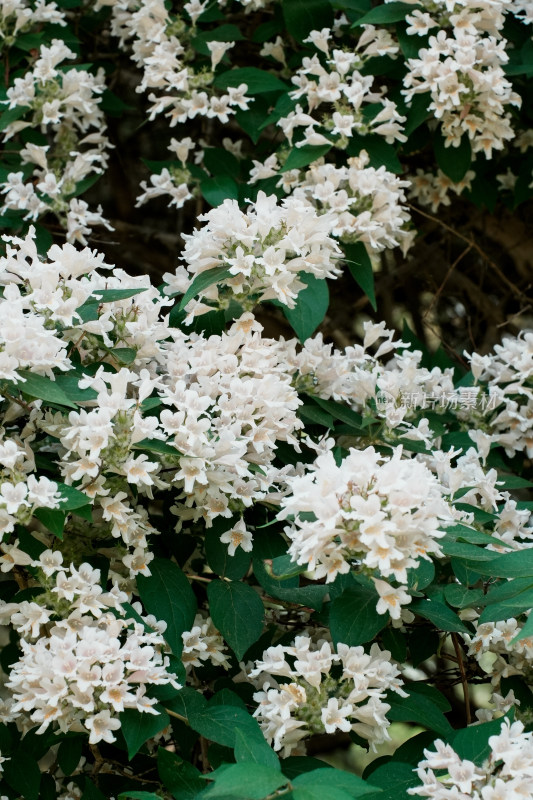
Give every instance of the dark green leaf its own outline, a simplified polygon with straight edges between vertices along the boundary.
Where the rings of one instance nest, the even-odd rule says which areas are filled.
[[[227,71],[218,75],[213,82],[214,86],[223,90],[232,87],[237,87],[244,83],[248,86],[247,94],[251,95],[269,92],[274,92],[287,91],[290,87],[270,72],[253,67],[243,67]]]
[[[69,398],[56,382],[45,376],[41,375],[25,370],[17,370],[18,374],[24,378],[24,382],[15,384],[8,382],[15,394],[19,391],[32,398],[40,399],[47,403],[51,403],[75,409],[78,407]]]
[[[247,732],[237,728],[235,734],[234,755],[237,762],[245,761],[279,769],[279,762],[278,757],[262,736],[260,740],[257,736],[250,737]]]
[[[7,761],[3,764],[3,773],[2,777],[16,793],[26,800],[38,800],[41,777],[41,772],[36,760],[25,751],[19,750]]]
[[[374,275],[371,261],[365,246],[361,241],[354,244],[344,245],[344,250],[349,269],[354,279],[368,298],[373,309],[377,309],[374,284]]]
[[[73,487],[60,482],[57,483],[59,492],[61,496],[60,507],[62,511],[69,511],[81,508],[90,504],[91,500],[85,493]]]
[[[186,307],[189,301],[209,287],[216,283],[221,283],[227,278],[231,277],[231,272],[229,267],[225,268],[215,267],[198,274],[194,278],[183,296],[179,305],[179,309],[182,310]]]
[[[185,761],[176,754],[167,750],[163,747],[159,747],[157,753],[157,762],[159,777],[164,786],[173,796],[177,800],[193,800],[205,787],[205,782],[199,770],[191,764]]]
[[[324,800],[325,796],[325,790],[323,785],[313,786],[315,785],[307,785],[303,786],[296,786],[290,794],[290,800]],[[335,788],[330,787],[327,791],[327,796],[328,800],[351,800],[352,796],[345,791]]]
[[[501,718],[486,723],[478,724],[463,729],[456,732],[451,742],[453,748],[462,759],[466,759],[472,761],[476,764],[481,765],[487,758],[491,751],[488,741],[491,736],[499,734],[504,720]]]
[[[319,30],[325,27],[331,27],[333,20],[333,10],[331,4],[326,0],[282,0],[282,10],[287,30],[298,42],[302,42],[309,34],[313,30]]]
[[[412,14],[413,10],[422,8],[421,6],[403,2],[391,2],[385,4],[379,5],[360,18],[352,27],[356,27],[369,24],[387,24],[402,21],[405,19],[406,14]]]
[[[145,742],[165,728],[170,722],[169,716],[163,709],[159,709],[160,713],[156,715],[149,713],[144,713],[140,712],[135,709],[126,709],[119,715],[121,724],[121,729],[128,748],[128,759],[130,760],[134,757]]]
[[[319,397],[313,397],[315,402],[332,416],[334,420],[340,421],[354,428],[362,428],[362,417],[356,412],[347,406],[339,402],[331,400],[326,400]]]
[[[62,539],[66,516],[65,512],[58,509],[40,508],[34,512],[34,516],[49,530],[60,539]]]
[[[164,636],[175,655],[180,655],[183,647],[182,633],[191,629],[193,624],[197,606],[195,596],[187,578],[176,564],[167,560],[156,558],[150,564],[151,577],[138,576],[137,581],[139,595],[148,613],[153,614],[156,619],[166,621],[167,627]]]
[[[460,584],[450,584],[445,586],[444,591],[446,602],[455,607],[460,608],[474,607],[484,598],[484,593],[482,589],[478,589],[472,590]]]
[[[419,785],[421,782],[414,770],[412,765],[400,762],[390,761],[375,768],[368,777],[372,785],[382,789],[381,793],[376,795],[375,800],[412,800],[413,796],[407,793],[408,788]]]
[[[141,288],[127,289],[118,289],[96,290],[92,296],[99,304],[122,301],[128,299],[146,291],[147,291],[147,287],[139,287]]]
[[[228,552],[228,545],[221,542],[220,537],[238,521],[239,516],[237,515],[230,519],[219,517],[215,520],[211,528],[206,531],[205,540],[205,551],[208,564],[215,574],[228,578],[233,581],[242,578],[248,570],[251,556],[240,547],[237,548],[234,555],[230,556]]]
[[[177,457],[181,455],[180,451],[178,450],[172,445],[164,441],[156,439],[154,440],[148,439],[144,439],[132,445],[132,449],[143,450],[165,455],[171,455]]]
[[[413,613],[429,620],[439,629],[445,631],[457,631],[469,633],[468,629],[452,609],[437,600],[416,600],[408,607]]]
[[[214,624],[226,640],[238,659],[242,658],[248,649],[261,635],[263,627],[264,609],[263,604],[258,594],[247,584],[217,580],[210,583],[207,590],[211,615]]]
[[[73,736],[66,739],[60,743],[57,753],[57,760],[59,766],[65,775],[69,775],[74,772],[79,762],[82,755],[82,748],[84,741],[84,737],[77,736]]]
[[[392,692],[388,696],[388,701],[391,707],[387,715],[391,721],[404,721],[415,722],[446,737],[453,733],[452,727],[440,709],[428,698],[418,693],[409,693],[408,697],[404,698]]]
[[[300,148],[296,147],[291,150],[280,172],[283,173],[293,169],[300,169],[307,166],[323,156],[332,149],[332,145],[322,145],[320,146],[305,146]]]
[[[240,762],[240,763],[224,766],[206,776],[210,780],[214,780],[214,784],[210,785],[204,796],[210,798],[230,796],[236,798],[242,798],[246,800],[258,800],[273,793],[277,789],[286,784],[287,780],[278,769],[251,762]]]
[[[330,619],[331,634],[335,644],[342,643],[351,646],[356,646],[370,641],[384,628],[388,621],[388,615],[381,615],[377,613],[376,606],[379,599],[377,592],[373,587],[356,586],[347,590],[339,597],[334,600],[331,606]]]
[[[189,716],[189,722],[194,731],[209,740],[234,749],[236,741],[236,731],[239,730],[251,740],[258,741],[265,741],[258,723],[250,714],[243,709],[236,706],[208,706],[197,712],[191,712]]]
[[[209,204],[214,207],[218,206],[228,199],[238,200],[239,196],[239,189],[235,180],[227,175],[221,174],[203,180],[200,185],[202,195]]]
[[[317,278],[309,274],[301,274],[300,277],[303,283],[307,284],[305,289],[300,290],[293,310],[283,306],[283,312],[285,316],[301,342],[305,342],[322,322],[329,306],[329,292],[326,280]]]
[[[472,154],[470,142],[467,135],[463,135],[460,145],[457,147],[450,146],[446,147],[444,138],[439,132],[434,139],[434,150],[437,163],[440,168],[453,182],[458,183],[463,179],[470,166],[472,159]]]
[[[375,787],[371,786],[361,778],[353,774],[340,769],[333,769],[325,767],[300,774],[291,781],[294,786],[299,787],[304,787],[315,786],[322,789],[325,794],[322,795],[323,798],[328,797],[330,789],[340,790],[347,793],[351,797],[356,798],[365,796],[376,791]]]

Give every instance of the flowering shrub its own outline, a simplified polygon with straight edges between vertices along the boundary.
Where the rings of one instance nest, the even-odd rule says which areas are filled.
[[[368,0],[96,0],[4,0],[0,5],[1,92],[0,425],[0,800],[210,800],[336,800],[423,797],[492,800],[533,795],[533,546],[531,462],[533,455],[533,334],[528,328],[530,261],[512,270],[474,236],[476,224],[526,215],[533,192],[533,133],[528,79],[532,73],[532,4],[513,0],[443,0],[373,3]],[[370,752],[362,777],[316,757],[351,743]],[[421,261],[431,290],[408,271]],[[396,284],[404,287],[397,315],[391,308]],[[443,231],[466,248],[441,247]],[[472,227],[454,228],[456,208],[462,213]]]

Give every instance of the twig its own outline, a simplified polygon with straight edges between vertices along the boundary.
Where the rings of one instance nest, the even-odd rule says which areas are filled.
[[[407,206],[420,215],[434,222],[460,239],[476,250],[481,257],[488,263],[502,281],[507,285],[514,295],[522,299],[527,299],[527,296],[511,281],[505,275],[498,266],[474,240],[469,238],[452,227],[439,218],[425,212],[416,206],[408,203]]]
[[[466,722],[468,726],[472,721],[469,696],[468,680],[464,666],[462,650],[456,633],[452,633],[451,636],[457,658],[459,670],[461,677],[461,682],[463,690],[464,700],[466,715]]]
[[[453,271],[460,262],[468,253],[472,248],[473,246],[472,242],[456,259],[449,268],[441,284],[434,295],[432,301],[422,317],[424,322],[436,303],[448,279]]]
[[[187,725],[189,725],[189,723],[188,719],[184,716],[170,709],[166,708],[164,710],[171,716],[172,716],[178,719]]]

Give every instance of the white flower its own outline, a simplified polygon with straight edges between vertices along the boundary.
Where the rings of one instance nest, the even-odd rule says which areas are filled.
[[[234,557],[237,547],[241,547],[244,552],[251,552],[253,544],[252,534],[247,529],[243,519],[241,518],[231,529],[223,533],[220,537],[220,541],[225,544],[228,544],[228,554]]]

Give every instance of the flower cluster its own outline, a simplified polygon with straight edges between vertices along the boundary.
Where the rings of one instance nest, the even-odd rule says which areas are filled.
[[[450,206],[452,202],[451,193],[459,196],[466,190],[471,189],[471,183],[475,176],[474,170],[468,170],[463,179],[458,182],[454,182],[439,169],[436,173],[426,172],[419,168],[414,176],[410,178],[409,196],[423,205],[429,206],[434,213],[441,205]]]
[[[319,456],[311,469],[304,475],[289,479],[291,494],[283,499],[279,518],[293,517],[294,521],[285,531],[291,542],[289,552],[295,563],[307,565],[317,578],[325,576],[327,582],[333,581],[337,575],[349,572],[353,566],[362,567],[372,575],[407,584],[407,568],[418,566],[419,559],[442,555],[438,540],[444,536],[443,524],[451,519],[451,511],[443,496],[443,491],[435,477],[424,464],[416,460],[402,458],[402,447],[396,448],[392,457],[382,457],[372,446],[360,451],[352,449],[340,465],[336,464],[333,452],[327,452]],[[378,613],[389,613],[392,618],[400,618],[400,604],[410,601],[404,587],[396,589],[378,578],[376,587],[380,595]]]
[[[228,669],[230,665],[226,656],[226,649],[222,638],[212,621],[211,617],[201,614],[197,614],[192,629],[183,633],[182,638],[183,642],[182,661],[187,670],[200,667],[208,661],[215,665]]]
[[[313,205],[319,213],[327,213],[333,216],[331,234],[344,243],[363,241],[370,253],[401,246],[404,251],[408,249],[413,235],[407,229],[410,218],[404,205],[405,195],[403,189],[409,186],[408,181],[403,181],[382,166],[377,169],[369,166],[369,155],[363,150],[358,157],[348,158],[346,166],[340,167],[324,163],[323,159],[317,160],[295,185],[293,196],[298,198],[302,197]]]
[[[161,633],[167,624],[157,623],[157,629],[150,629],[150,619],[138,621],[125,617],[121,606],[129,597],[115,585],[109,593],[100,586],[101,572],[86,563],[63,568],[61,553],[46,550],[33,565],[42,571],[47,591],[34,602],[2,603],[0,613],[4,622],[10,621],[21,636],[22,654],[11,670],[7,686],[11,692],[9,707],[3,713],[3,722],[26,719],[25,726],[39,725],[38,734],[56,722],[62,731],[87,729],[90,733],[89,742],[115,741],[114,732],[120,728],[119,713],[129,707],[143,713],[158,714],[154,700],[145,694],[150,685],[170,684],[179,688],[164,652],[166,646]]]
[[[150,120],[163,112],[172,127],[201,115],[225,123],[238,109],[246,110],[250,101],[246,94],[248,86],[243,83],[235,87],[229,87],[225,93],[219,93],[211,86],[217,64],[223,59],[225,52],[233,46],[234,42],[209,41],[207,46],[210,54],[211,70],[203,68],[197,71],[188,63],[195,57],[190,40],[194,37],[196,22],[206,8],[206,2],[188,2],[182,6],[192,23],[191,29],[181,15],[171,16],[163,0],[151,0],[147,2],[136,0],[121,0],[117,3],[101,0],[101,5],[111,5],[113,13],[112,22],[112,32],[119,40],[121,45],[131,43],[133,60],[143,73],[137,92],[148,91]]]
[[[525,635],[520,639],[525,622],[512,618],[495,622],[475,623],[475,634],[465,637],[468,648],[468,653],[476,659],[484,671],[490,675],[493,685],[499,689],[501,679],[516,675],[524,675],[529,681],[531,674],[531,665],[533,658],[533,637]]]
[[[366,61],[375,56],[396,56],[398,49],[389,33],[371,25],[363,26],[363,31],[355,48],[334,47],[333,38],[334,32],[328,28],[311,31],[307,40],[317,51],[311,57],[305,56],[300,67],[291,80],[298,87],[289,94],[296,101],[304,99],[308,109],[307,113],[299,103],[290,113],[280,118],[277,123],[290,143],[297,128],[304,127],[304,136],[298,141],[297,146],[312,145],[334,145],[345,149],[353,136],[372,133],[383,137],[387,143],[407,141],[401,129],[406,118],[399,113],[396,103],[386,97],[383,89],[373,90],[374,79],[372,75],[360,73]],[[379,110],[377,114],[366,115],[370,103]],[[320,109],[320,116],[317,120],[313,115],[313,111]],[[322,104],[328,104],[331,110],[324,111]]]
[[[332,733],[338,730],[346,732],[353,731],[374,746],[389,739],[387,713],[390,707],[383,699],[387,690],[392,690],[404,697],[399,670],[391,661],[390,652],[381,650],[375,643],[367,654],[363,647],[350,647],[339,642],[336,654],[328,641],[322,640],[315,642],[308,635],[297,636],[292,646],[277,645],[269,647],[248,674],[262,689],[253,696],[258,705],[255,714],[268,741],[285,757],[291,753],[303,739],[313,733]]]
[[[404,79],[404,95],[409,103],[418,94],[429,93],[431,98],[429,109],[440,123],[446,146],[458,147],[464,134],[470,140],[473,152],[483,152],[490,159],[494,150],[502,150],[506,142],[514,137],[508,105],[520,106],[521,98],[514,91],[503,69],[509,58],[505,50],[506,43],[500,32],[504,22],[504,3],[479,3],[447,2],[427,3],[428,13],[417,10],[406,17],[410,27],[406,31],[413,36],[421,36],[443,24],[437,34],[429,37],[428,46],[420,49],[417,57],[407,59],[408,72]],[[429,12],[437,10],[437,21]]]
[[[306,286],[299,277],[302,272],[318,278],[335,277],[338,272],[336,262],[341,252],[330,235],[331,223],[328,214],[318,215],[310,205],[291,197],[278,204],[276,197],[259,192],[257,199],[246,211],[241,211],[236,201],[227,200],[198,219],[208,223],[187,236],[183,256],[187,269],[179,267],[175,276],[164,275],[171,292],[186,292],[194,279],[210,270],[220,269],[220,278],[213,274],[211,284],[198,290],[199,300],[191,300],[186,306],[188,319],[216,308],[227,308],[232,299],[249,311],[261,300],[276,299],[290,308],[294,307],[297,294]],[[217,288],[223,282],[224,289]]]
[[[480,765],[457,754],[452,745],[446,744],[440,739],[435,742],[432,750],[424,750],[425,759],[418,764],[417,773],[422,785],[408,789],[409,794],[440,800],[470,798],[474,800],[498,800],[509,797],[526,797],[531,794],[532,784],[533,756],[533,733],[524,731],[524,725],[520,722],[511,722],[507,719],[502,722],[500,733],[489,738],[490,755]]]
[[[8,123],[4,130],[5,141],[28,128],[40,129],[43,136],[38,139],[39,143],[29,142],[20,152],[22,171],[10,172],[1,186],[5,197],[2,211],[24,211],[24,219],[35,220],[50,210],[67,230],[67,241],[87,244],[86,237],[95,225],[110,227],[101,214],[101,208],[91,212],[85,201],[77,198],[78,187],[91,176],[101,174],[107,166],[109,142],[105,134],[106,128],[105,116],[99,106],[105,87],[103,70],[99,70],[95,75],[86,69],[66,68],[61,63],[77,56],[62,40],[54,39],[50,46],[42,46],[32,68],[21,77],[15,78],[13,86],[7,90],[7,101],[9,110],[23,108],[25,115]]]
[[[471,368],[476,379],[488,383],[488,390],[496,411],[490,420],[490,431],[493,435],[493,440],[504,447],[509,456],[524,450],[529,458],[533,457],[533,396],[531,390],[531,378],[533,374],[533,331],[523,331],[518,337],[505,336],[501,345],[496,345],[493,354],[484,355],[474,354],[470,356]]]
[[[41,23],[50,23],[62,26],[66,24],[64,19],[63,12],[58,8],[56,3],[45,0],[32,4],[26,0],[5,0],[0,9],[0,49],[9,48],[14,42],[18,35],[25,33],[35,25]]]

